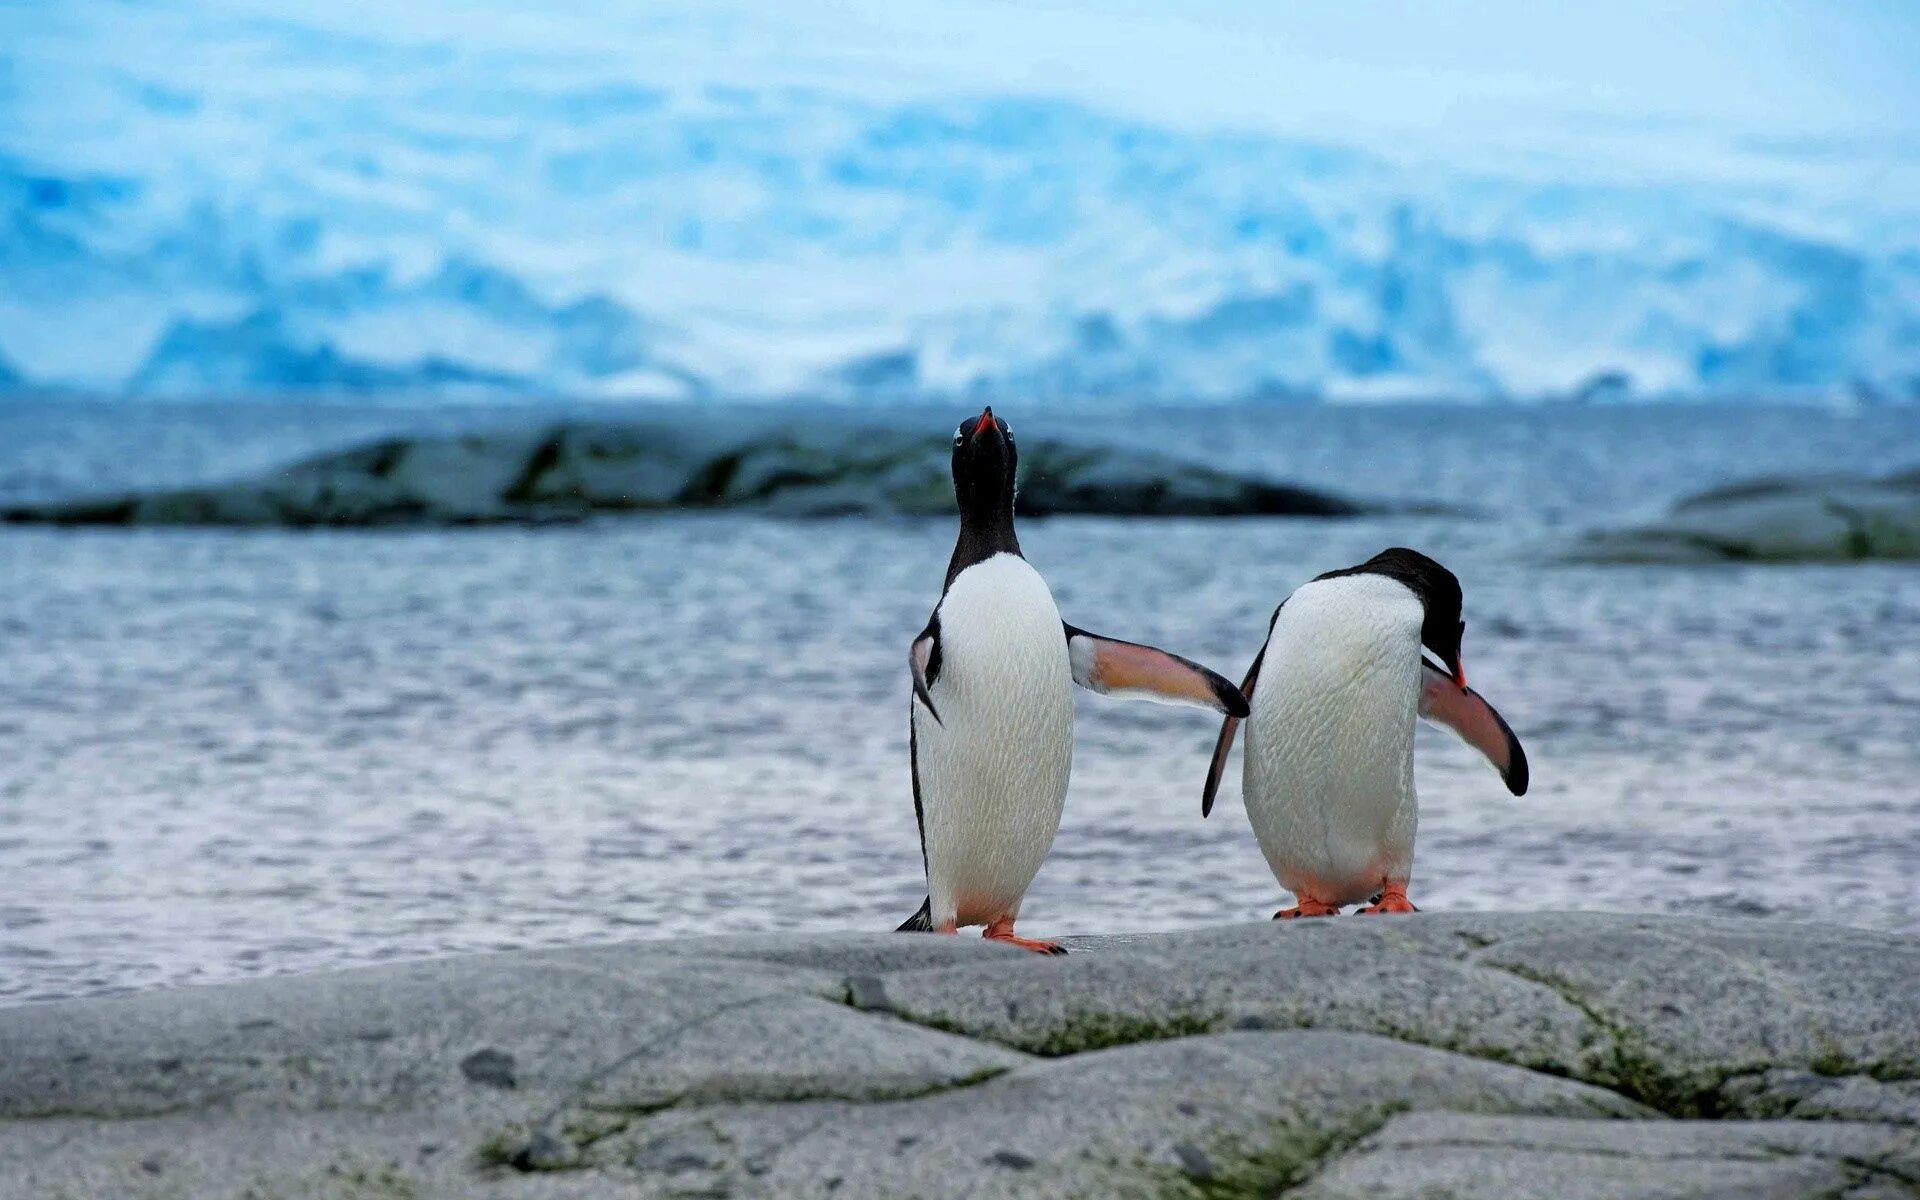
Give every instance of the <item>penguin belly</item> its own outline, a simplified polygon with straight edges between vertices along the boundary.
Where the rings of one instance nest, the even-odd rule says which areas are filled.
[[[1417,820],[1412,755],[1420,680],[1420,631],[1425,611],[1410,590],[1387,578],[1355,576],[1306,584],[1285,602],[1274,624],[1246,726],[1243,793],[1250,822],[1274,875],[1297,896],[1342,905],[1364,901],[1381,891],[1384,880],[1404,881],[1410,873]]]
[[[1073,721],[1071,667],[1061,618],[1043,578],[1018,555],[1000,554],[965,569],[953,580],[939,608],[941,666],[929,691],[941,717],[938,722],[917,703],[912,713],[933,926],[986,924],[1014,915],[1057,835],[1070,773]]]

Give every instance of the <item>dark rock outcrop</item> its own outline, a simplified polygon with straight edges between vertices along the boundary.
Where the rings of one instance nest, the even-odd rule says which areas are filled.
[[[253,479],[166,490],[0,507],[0,519],[15,522],[104,525],[329,526],[442,525],[570,520],[595,514],[680,509],[743,509],[798,516],[853,514],[944,514],[952,511],[948,440],[892,430],[827,426],[735,431],[662,421],[632,424],[569,423],[546,429],[393,439],[320,455]],[[1366,505],[1341,497],[1154,453],[1034,438],[1022,441],[1020,511],[1035,516],[1070,513],[1171,516],[1284,515],[1337,516],[1366,512]]]
[[[1839,561],[1874,559],[1920,559],[1920,469],[1876,479],[1840,476],[1758,479],[1715,489],[1679,501],[1664,519],[1639,526],[1589,533],[1574,547],[1570,557],[1589,562]]]

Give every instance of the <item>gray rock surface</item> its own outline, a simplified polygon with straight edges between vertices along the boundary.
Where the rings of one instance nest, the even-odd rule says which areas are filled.
[[[1290,1197],[1296,1200],[1414,1200],[1441,1195],[1464,1200],[1518,1196],[1553,1197],[1557,1200],[1640,1200],[1721,1197],[1742,1200],[1802,1200],[1809,1197],[1911,1197],[1920,1185],[1920,1133],[1910,1129],[1840,1123],[1720,1121],[1625,1122],[1433,1113],[1399,1115]]]
[[[0,1200],[18,1197],[1321,1196],[1920,1196],[1920,939],[1750,920],[1559,914],[1420,915],[1066,939],[1075,953],[1053,960],[966,938],[882,934],[714,938],[454,959],[0,1010]]]
[[[1196,931],[1179,937],[1068,939],[1076,951],[1047,976],[1029,974],[988,984],[991,967],[976,963],[904,974],[887,980],[887,1001],[902,1016],[1044,1054],[1071,1053],[1117,1040],[1244,1028],[1329,1028],[1367,1032],[1558,1073],[1622,1091],[1678,1115],[1717,1115],[1734,1105],[1720,1086],[1730,1078],[1775,1067],[1919,1079],[1920,943],[1897,935],[1851,932],[1839,941],[1828,928],[1721,918],[1670,919],[1579,914],[1450,915],[1428,914],[1415,921],[1327,921],[1290,924],[1285,955],[1272,954],[1275,932],[1258,926]]]
[[[1572,558],[1614,562],[1829,561],[1920,558],[1920,469],[1877,479],[1836,476],[1760,479],[1713,490],[1681,500],[1664,519],[1644,525],[1589,533],[1573,550]]]
[[[1195,1182],[1257,1193],[1299,1179],[1322,1157],[1403,1108],[1612,1117],[1650,1116],[1646,1110],[1611,1093],[1520,1069],[1358,1034],[1310,1031],[1237,1032],[1128,1045],[1042,1062],[971,1088],[950,1091],[909,1104],[846,1106],[773,1125],[756,1109],[664,1114],[636,1137],[631,1129],[594,1147],[594,1159],[611,1167],[680,1153],[701,1159],[699,1186],[728,1193],[785,1196],[827,1194],[876,1200],[909,1195],[1156,1196]]]
[[[1722,1087],[1731,1109],[1755,1115],[1809,1119],[1888,1122],[1920,1127],[1920,1079],[1880,1080],[1868,1075],[1854,1074],[1826,1075],[1804,1070],[1773,1068],[1758,1073],[1733,1077]]]
[[[783,427],[680,424],[664,420],[633,424],[564,423],[550,428],[390,440],[328,453],[251,479],[160,491],[0,507],[0,521],[59,524],[289,526],[445,525],[572,520],[598,513],[678,509],[747,509],[802,517],[859,513],[948,514],[953,508],[948,438],[828,423]],[[1020,508],[1025,514],[1090,513],[1125,515],[1351,515],[1367,507],[1346,498],[1153,453],[1035,438],[1022,440]]]

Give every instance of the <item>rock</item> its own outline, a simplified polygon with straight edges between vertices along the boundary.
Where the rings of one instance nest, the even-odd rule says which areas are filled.
[[[1816,1196],[1909,1196],[1920,1156],[1912,1131],[1839,1123],[1594,1121],[1419,1112],[1396,1117],[1303,1188],[1289,1194],[1289,1200],[1420,1200],[1437,1195],[1466,1200],[1522,1196],[1553,1197],[1557,1200],[1645,1200],[1722,1197],[1732,1200],[1796,1200]],[[1875,1185],[1892,1185],[1891,1192],[1874,1192]]]
[[[900,972],[990,961],[1009,964],[1030,962],[1032,954],[1001,943],[939,937],[901,937],[886,932],[819,937],[760,934],[682,938],[648,944],[648,953],[659,958],[735,961],[805,969],[839,977],[849,987],[855,975],[869,975],[871,983],[884,986],[885,979]],[[568,952],[589,956],[601,953],[596,949]]]
[[[672,1105],[757,1100],[791,1100],[828,1097],[866,1101],[907,1097],[980,1081],[1024,1064],[1027,1056],[999,1046],[861,1012],[824,1000],[798,996],[787,1001],[745,1005],[722,1011],[680,1030],[670,1047],[624,1059],[583,1086],[580,1105],[600,1111],[657,1109]]]
[[[514,1070],[514,1057],[502,1051],[489,1048],[477,1051],[463,1059],[460,1064],[461,1071],[469,1080],[494,1087],[511,1088],[517,1086]]]
[[[902,1104],[821,1106],[812,1128],[769,1124],[754,1108],[663,1112],[648,1130],[649,1138],[702,1129],[715,1131],[727,1151],[709,1161],[706,1185],[740,1196],[871,1198],[910,1196],[1115,1196],[1164,1194],[1204,1164],[1213,1186],[1228,1194],[1269,1195],[1308,1172],[1321,1156],[1372,1130],[1393,1110],[1429,1108],[1615,1117],[1646,1116],[1645,1110],[1607,1092],[1528,1071],[1363,1035],[1310,1031],[1281,1031],[1171,1040],[1111,1048],[1029,1066],[978,1085]],[[623,1136],[594,1150],[616,1162],[624,1156]]]
[[[542,430],[393,439],[320,455],[252,479],[179,489],[0,507],[0,521],[61,524],[288,526],[446,525],[575,520],[598,513],[721,508],[800,516],[879,513],[944,515],[953,511],[948,439],[881,429],[816,425],[741,428],[659,420],[625,425],[569,423]],[[1182,516],[1271,515],[1342,516],[1370,510],[1365,505],[1337,496],[1148,452],[1033,438],[1022,442],[1020,511],[1033,516],[1075,513]]]
[[[1722,919],[1657,922],[1641,919],[1624,930],[1607,918],[1588,915],[1531,932],[1516,931],[1472,955],[1470,961],[1537,979],[1564,995],[1607,1031],[1612,1086],[1623,1086],[1675,1115],[1716,1115],[1737,1100],[1722,1087],[1731,1077],[1778,1067],[1907,1078],[1920,1077],[1920,987],[1920,944],[1911,938],[1860,932],[1840,938],[1818,927]],[[1579,1077],[1598,1078],[1597,1070],[1583,1068]]]
[[[1193,932],[1178,938],[1066,939],[1072,954],[1044,967],[1009,976],[990,962],[900,973],[886,983],[895,1013],[1051,1057],[1136,1041],[1239,1029],[1323,1028],[1375,1033],[1487,1057],[1568,1072],[1598,1047],[1600,1036],[1591,1019],[1550,989],[1508,973],[1478,969],[1462,960],[1467,944],[1415,948],[1394,935],[1396,923],[1323,921],[1245,926]]]
[[[1756,1116],[1833,1120],[1871,1121],[1920,1126],[1920,1080],[1906,1079],[1883,1081],[1863,1074],[1825,1075],[1809,1071],[1777,1068],[1729,1079],[1723,1088],[1733,1109]]]
[[[134,1197],[749,1197],[1278,1195],[1355,1196],[1900,1195],[1920,1174],[1920,940],[1766,921],[1568,914],[1424,914],[1071,939],[1072,956],[1053,960],[968,938],[884,934],[726,937],[482,956],[0,1010],[0,1197]]]
[[[884,980],[874,975],[860,974],[848,977],[848,1003],[859,1010],[888,1012],[892,1010],[892,1004],[885,992]]]
[[[294,1108],[378,1108],[446,1104],[519,1111],[512,1093],[525,1091],[537,1105],[576,1100],[601,1107],[648,1108],[677,1102],[831,1095],[865,1099],[911,1094],[996,1073],[1024,1060],[1013,1051],[849,1009],[815,994],[842,995],[839,978],[722,960],[585,968],[543,957],[499,956],[380,968],[306,980],[275,979],[199,995],[165,992],[0,1011],[0,1051],[10,1069],[0,1081],[0,1118],[27,1118],[79,1111],[127,1118],[217,1104]],[[249,1019],[268,1010],[283,1015],[270,1026]]]
[[[1665,519],[1641,526],[1590,533],[1571,551],[1573,559],[1606,562],[1816,561],[1920,558],[1920,470],[1877,479],[1831,476],[1755,480],[1702,493],[1680,501]]]
[[[1181,1168],[1191,1178],[1197,1180],[1209,1180],[1215,1177],[1216,1172],[1211,1160],[1202,1149],[1188,1142],[1180,1142],[1172,1145],[1171,1149]]]
[[[1112,1043],[1242,1028],[1331,1028],[1373,1033],[1567,1075],[1626,1092],[1675,1115],[1717,1114],[1735,1105],[1720,1087],[1728,1079],[1772,1066],[1920,1079],[1920,994],[1899,981],[1920,977],[1920,944],[1908,937],[1850,931],[1843,940],[1819,927],[1719,918],[1672,920],[1587,914],[1433,915],[1410,921],[1326,921],[1204,930],[1173,937],[1067,939],[1075,953],[1042,971],[1004,978],[985,963],[901,973],[887,979],[888,999],[899,1014],[1046,1055],[1074,1053]]]
[[[578,1156],[572,1144],[543,1130],[534,1133],[509,1157],[508,1164],[519,1171],[551,1171],[568,1169],[578,1164]]]

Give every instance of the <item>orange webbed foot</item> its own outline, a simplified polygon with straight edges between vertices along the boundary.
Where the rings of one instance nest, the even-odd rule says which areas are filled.
[[[1273,916],[1273,920],[1290,920],[1299,918],[1337,916],[1341,911],[1339,906],[1302,896],[1296,906],[1278,911]]]
[[[1003,917],[989,925],[982,934],[985,938],[1045,955],[1064,955],[1068,953],[1065,947],[1055,942],[1045,940],[1020,937],[1013,932],[1013,920]]]
[[[1373,903],[1359,910],[1364,915],[1415,913],[1419,911],[1408,899],[1405,893],[1405,883],[1389,883],[1385,885],[1381,894]]]

